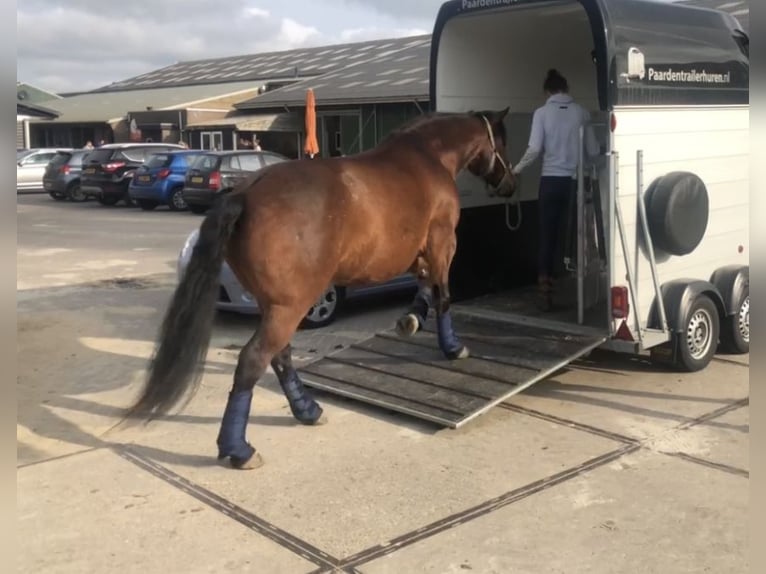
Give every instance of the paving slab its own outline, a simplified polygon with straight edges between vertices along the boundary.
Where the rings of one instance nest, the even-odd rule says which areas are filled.
[[[694,373],[672,372],[657,366],[642,357],[636,358],[598,351],[585,360],[579,361],[552,377],[537,384],[509,400],[510,404],[544,412],[641,440],[664,432],[685,422],[749,396],[749,367],[714,361],[705,370]]]
[[[659,436],[647,442],[647,446],[663,452],[679,454],[730,467],[732,472],[737,471],[749,473],[750,463],[749,407],[742,407],[706,423],[668,433]]]
[[[106,448],[20,469],[17,476],[17,508],[18,572],[34,574],[109,572],[145,574],[149,572],[210,572],[269,572],[291,574],[311,571],[315,565],[139,468]]]
[[[748,480],[715,470],[693,465],[677,459],[642,450],[636,453],[466,523],[445,531],[357,567],[362,574],[397,574],[402,572],[445,573],[479,572],[483,574],[654,574],[658,573],[693,574],[712,572],[719,574],[740,574],[749,570]]]
[[[143,436],[130,431],[130,441],[142,452],[182,476],[337,557],[349,555],[410,530],[595,458],[620,446],[614,441],[500,409],[486,416],[469,430],[442,430],[395,415],[384,416],[362,407],[348,408],[343,404],[328,400],[322,401],[330,423],[319,427],[305,427],[294,422],[282,397],[262,391],[254,401],[254,415],[248,437],[266,461],[263,468],[243,474],[218,465],[213,459],[220,414],[225,394],[218,390],[217,400],[208,394],[195,400],[184,413],[187,423],[160,422]]]

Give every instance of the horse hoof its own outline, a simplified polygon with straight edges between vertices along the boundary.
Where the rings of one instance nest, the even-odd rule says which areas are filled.
[[[299,422],[306,426],[322,426],[328,423],[328,419],[326,414],[324,412],[315,420],[303,420],[299,419]]]
[[[447,352],[447,358],[450,360],[460,360],[468,358],[470,355],[470,351],[466,346],[462,346],[458,351]]]
[[[237,470],[254,470],[263,466],[264,462],[261,456],[257,451],[248,459],[244,460],[237,457],[230,457],[230,461],[231,467]]]
[[[408,314],[401,317],[397,322],[396,327],[396,331],[399,336],[406,337],[414,335],[417,331],[419,327],[419,323],[417,317],[412,314]]]

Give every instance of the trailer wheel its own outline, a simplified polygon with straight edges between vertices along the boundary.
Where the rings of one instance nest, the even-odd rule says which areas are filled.
[[[749,315],[750,311],[749,288],[741,293],[735,307],[735,313],[725,318],[722,324],[721,333],[721,346],[722,350],[735,354],[745,354],[749,352]]]
[[[671,172],[655,180],[647,190],[645,200],[648,224],[652,239],[655,248],[670,255],[683,256],[693,252],[702,240],[706,231],[709,217],[709,198],[705,184],[696,174],[685,172]]]
[[[704,369],[711,361],[717,350],[720,331],[720,325],[719,312],[716,306],[709,296],[700,293],[689,307],[683,322],[683,330],[678,336],[678,343],[677,366],[684,371],[693,372]]]

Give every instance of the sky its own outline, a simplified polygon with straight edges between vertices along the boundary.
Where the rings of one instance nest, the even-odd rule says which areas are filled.
[[[229,0],[17,0],[17,80],[53,92],[84,91],[104,86],[183,61],[225,56],[231,56],[347,42],[431,33],[442,0]],[[686,0],[702,5],[740,11],[749,10],[749,0]]]
[[[17,5],[17,80],[53,92],[85,91],[103,86],[182,61],[262,52],[346,42],[431,33],[436,15],[444,0],[283,0],[279,2],[256,0],[18,0]]]

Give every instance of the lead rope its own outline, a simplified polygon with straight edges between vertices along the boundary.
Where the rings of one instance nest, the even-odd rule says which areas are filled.
[[[510,221],[510,210],[511,198],[507,197],[505,204],[505,221],[506,225],[510,231],[514,232],[518,230],[522,223],[522,212],[520,203],[520,199],[516,200],[517,214],[517,224],[514,226]],[[510,170],[503,159],[498,153],[495,146],[494,135],[492,132],[491,126],[486,117],[482,116],[488,131],[490,142],[493,148],[494,152],[493,158],[490,164],[489,170],[493,169],[495,159],[499,159],[503,163],[506,170]],[[485,187],[489,189],[489,184],[485,182]]]
[[[522,214],[520,198],[515,201],[517,211],[517,223],[514,227],[510,221],[510,206],[512,201],[511,197],[507,197],[505,204],[505,217],[506,225],[510,231],[514,232],[518,230],[522,223]]]

